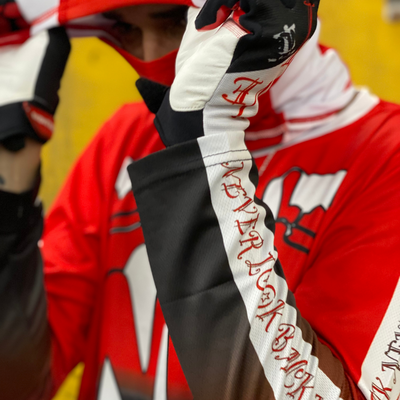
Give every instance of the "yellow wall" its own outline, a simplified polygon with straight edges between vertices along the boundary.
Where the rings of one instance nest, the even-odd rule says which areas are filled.
[[[338,50],[350,69],[354,82],[358,85],[366,85],[376,94],[386,100],[400,103],[400,48],[398,44],[400,37],[400,22],[396,24],[388,24],[381,19],[383,0],[342,0],[338,1],[330,0],[321,0],[320,15],[322,22],[322,43],[332,46]]]
[[[73,41],[73,50],[62,85],[61,96],[62,100],[56,118],[56,131],[51,143],[46,146],[43,164],[43,173],[44,179],[42,193],[46,207],[51,203],[73,161],[101,124],[122,104],[139,98],[134,85],[136,75],[128,65],[111,49],[96,39],[78,39]],[[391,101],[400,102],[400,49],[398,45],[400,38],[400,25],[387,25],[381,18],[382,1],[372,0],[363,1],[357,0],[321,0],[320,15],[322,22],[322,35],[321,42],[335,48],[339,51],[349,67],[356,84],[369,86],[371,90],[383,98]],[[82,366],[79,366],[56,399],[61,400],[71,400],[75,398]]]
[[[43,181],[41,195],[47,210],[61,186],[73,162],[102,124],[106,120],[124,103],[140,99],[134,83],[138,76],[126,61],[113,49],[96,38],[72,39],[72,52],[61,84],[60,97],[60,103],[55,118],[56,126],[52,140],[44,148],[44,152],[42,169]]]

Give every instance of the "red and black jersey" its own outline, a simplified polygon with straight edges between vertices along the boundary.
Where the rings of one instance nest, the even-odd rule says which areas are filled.
[[[200,365],[207,365],[217,380],[233,368],[239,372],[247,354],[255,379],[245,374],[240,380],[242,389],[257,398],[257,393],[271,393],[269,377],[263,382],[258,372],[283,374],[273,392],[299,399],[316,386],[316,371],[322,371],[329,385],[344,390],[342,398],[358,397],[360,388],[364,396],[377,400],[392,397],[398,390],[396,385],[398,324],[399,271],[396,263],[400,246],[397,228],[399,222],[399,146],[397,137],[400,115],[398,107],[360,93],[349,108],[335,116],[324,128],[293,136],[289,140],[267,146],[265,141],[250,145],[260,176],[255,194],[269,206],[269,219],[275,218],[273,242],[280,260],[278,280],[289,288],[286,297],[274,297],[275,285],[264,293],[265,313],[253,316],[262,336],[281,318],[283,302],[301,315],[297,320],[304,339],[297,353],[279,353],[272,372],[263,363],[257,345],[248,343],[249,322],[243,304],[239,305],[244,314],[236,314],[236,291],[230,292],[232,271],[216,278],[207,268],[199,275],[182,272],[180,276],[163,277],[191,300],[187,308],[164,293],[160,299],[168,303],[168,316],[191,315],[184,327],[174,324],[168,326],[190,340],[199,339],[195,353],[182,353],[182,336],[175,342],[191,387],[208,386],[197,374]],[[104,127],[79,160],[46,220],[43,250],[50,322],[53,334],[53,378],[58,386],[77,362],[86,362],[81,389],[80,399],[193,399],[166,327],[150,269],[139,216],[126,166],[164,148],[153,125],[153,117],[141,103],[124,106]],[[157,251],[166,270],[182,256],[189,267],[198,258],[208,262],[210,269],[219,257],[220,235],[201,241],[214,217],[208,213],[198,227],[195,220],[209,207],[195,197],[206,189],[192,180],[188,187],[180,187],[180,201],[169,209],[173,191],[178,190],[171,176],[185,168],[185,162],[172,166],[162,151],[154,160],[150,156],[137,186],[142,187],[154,177],[149,193],[157,193],[148,204],[156,223]],[[256,276],[276,253],[267,251],[263,260],[246,258],[267,240],[260,235],[244,238],[234,246],[248,276]],[[218,191],[232,197],[243,189],[234,182],[218,182]],[[215,289],[197,302],[194,290],[205,288],[210,282]],[[206,342],[207,317],[217,322],[211,331],[213,342]],[[236,230],[245,232],[256,222],[250,218],[238,224]],[[173,220],[182,217],[187,229],[181,237]],[[278,347],[291,335],[290,331],[274,338]],[[223,308],[214,313],[208,309],[219,297]],[[313,357],[313,370],[301,369],[309,360],[310,350]],[[181,159],[188,162],[194,151],[188,148]],[[238,321],[243,321],[244,330],[234,335]],[[196,322],[205,317],[203,330],[198,330]],[[244,202],[236,206],[249,210],[253,205]],[[257,283],[266,288],[262,277]],[[209,398],[220,398],[211,391]],[[253,353],[247,353],[248,346],[253,347]],[[314,394],[326,398],[320,390]],[[273,231],[268,221],[266,231]],[[210,351],[218,351],[209,359]]]
[[[129,169],[160,302],[177,353],[195,399],[352,399],[365,397],[372,399],[398,399],[400,384],[397,378],[398,352],[399,271],[396,261],[400,254],[400,238],[396,231],[400,221],[399,161],[400,150],[397,132],[400,120],[400,107],[381,102],[358,121],[334,130],[295,139],[275,147],[275,152],[262,150],[254,160],[246,147],[243,132],[214,133],[167,149],[132,164]],[[366,101],[365,94],[359,93],[353,106]],[[343,121],[350,111],[350,107],[336,116]]]

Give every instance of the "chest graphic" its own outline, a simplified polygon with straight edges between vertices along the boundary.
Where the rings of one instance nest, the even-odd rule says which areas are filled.
[[[283,175],[270,181],[265,190],[263,196],[263,200],[270,208],[276,220],[277,234],[281,233],[283,242],[295,249],[304,253],[308,254],[319,225],[325,213],[330,207],[341,184],[346,175],[346,171],[341,170],[333,174],[308,174],[299,168],[296,167],[291,169]]]

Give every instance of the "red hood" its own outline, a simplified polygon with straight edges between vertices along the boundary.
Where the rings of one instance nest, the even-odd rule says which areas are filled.
[[[66,24],[77,19],[112,10],[117,8],[142,4],[147,4],[151,3],[158,4],[167,4],[196,5],[197,1],[185,0],[112,0],[108,1],[104,0],[16,0],[20,10],[27,21],[34,26],[40,25],[48,21],[49,25],[51,19],[53,26],[56,21],[60,24]]]

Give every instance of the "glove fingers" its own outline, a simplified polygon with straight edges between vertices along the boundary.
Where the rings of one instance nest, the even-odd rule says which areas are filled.
[[[229,16],[236,4],[240,2],[237,0],[208,0],[201,9],[199,14],[196,19],[195,25],[197,30],[210,30],[216,28],[222,24]]]
[[[273,67],[284,62],[292,57],[311,36],[315,30],[317,22],[317,11],[319,1],[310,2],[301,0],[296,0],[294,8],[288,11],[289,0],[282,0],[274,3],[255,1],[251,11],[240,16],[240,25],[254,34],[242,37],[238,44],[229,72],[249,71]]]

